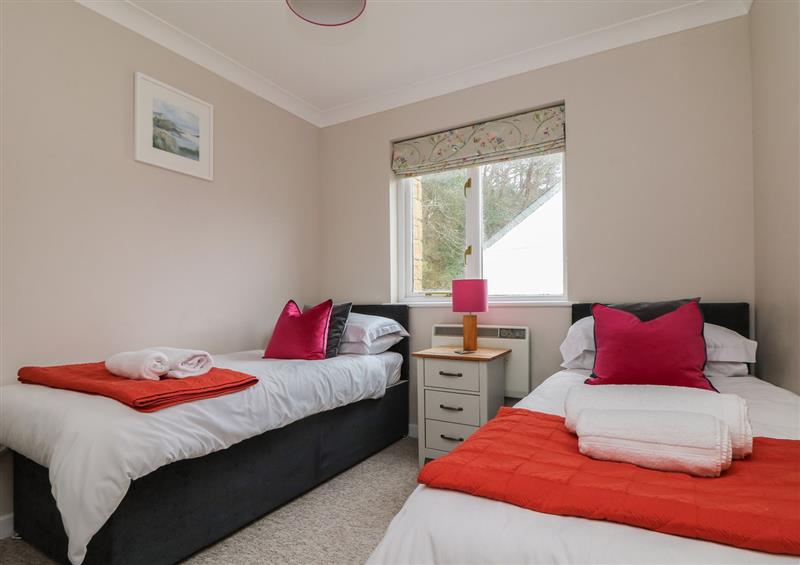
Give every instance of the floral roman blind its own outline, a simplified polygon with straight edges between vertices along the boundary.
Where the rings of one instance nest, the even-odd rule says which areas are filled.
[[[397,175],[406,177],[466,167],[482,163],[494,162],[533,155],[540,155],[562,151],[565,147],[565,106],[559,105],[498,119],[394,143],[393,149],[392,168]]]

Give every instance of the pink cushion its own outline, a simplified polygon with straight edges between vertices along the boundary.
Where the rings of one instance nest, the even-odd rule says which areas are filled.
[[[264,354],[263,358],[318,360],[326,358],[327,335],[333,301],[328,300],[303,312],[293,300],[289,300],[278,318],[271,338]]]
[[[715,390],[702,371],[706,361],[706,348],[703,333],[704,321],[698,303],[693,301],[681,306],[671,312],[645,322],[632,313],[599,304],[593,305],[592,310],[595,322],[596,355],[592,377],[586,380],[586,384],[641,384],[679,386]]]

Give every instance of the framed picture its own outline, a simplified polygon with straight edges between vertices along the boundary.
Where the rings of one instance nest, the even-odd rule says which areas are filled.
[[[213,180],[213,106],[188,94],[140,73],[135,74],[135,160],[208,180]]]

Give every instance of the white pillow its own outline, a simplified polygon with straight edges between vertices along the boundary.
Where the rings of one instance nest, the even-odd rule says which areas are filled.
[[[363,343],[369,346],[376,339],[389,334],[398,334],[401,338],[410,336],[403,326],[394,320],[383,317],[367,315],[351,312],[348,318],[346,327],[342,338],[342,342],[356,343]]]
[[[385,352],[405,337],[398,333],[391,333],[373,340],[369,345],[363,342],[340,342],[339,354],[375,355]]]
[[[749,373],[749,369],[747,363],[731,362],[707,362],[704,368],[704,373],[706,377],[728,377],[747,376]]]
[[[745,338],[736,332],[723,327],[711,324],[705,324],[704,331],[704,335],[706,343],[708,361],[717,361],[747,363],[756,363],[756,356],[757,342]]]
[[[562,362],[561,366],[566,369],[585,369],[592,370],[594,365],[595,357],[595,351],[583,351],[576,357],[568,361]]]
[[[756,359],[757,342],[747,339],[736,332],[726,328],[712,324],[704,324],[704,334],[707,350],[707,361],[712,361],[746,363],[754,363]],[[574,323],[569,329],[566,337],[560,347],[563,361],[562,366],[566,368],[581,368],[571,365],[575,362],[581,363],[578,359],[584,352],[595,352],[594,331],[594,318],[590,316],[581,319]]]
[[[747,363],[708,361],[704,368],[704,374],[708,377],[729,377],[746,376],[750,373]],[[566,369],[574,369],[593,370],[595,358],[595,352],[591,351],[584,351],[575,358],[567,362],[562,363],[562,367]]]
[[[562,366],[566,368],[582,368],[580,367],[571,367],[566,365],[577,359],[586,351],[595,352],[594,331],[594,320],[592,316],[582,318],[573,324],[572,324],[568,330],[567,336],[560,346],[563,361]],[[594,355],[592,352],[592,364]]]

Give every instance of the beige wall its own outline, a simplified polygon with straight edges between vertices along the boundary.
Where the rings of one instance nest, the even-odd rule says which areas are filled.
[[[2,308],[2,383],[13,382],[18,366],[99,359],[113,352],[155,344],[202,347],[214,352],[264,347],[268,331],[288,296],[305,302],[316,298],[319,227],[317,168],[318,130],[305,122],[89,10],[72,3],[3,3],[3,36]],[[215,181],[209,182],[133,161],[133,76],[139,70],[215,105]],[[6,479],[0,482],[0,515],[11,511]],[[6,477],[11,470],[5,457],[0,473]]]
[[[800,56],[800,3],[756,0],[751,9],[751,29],[754,150],[756,305],[756,319],[759,342],[759,375],[780,385],[800,393],[800,232],[798,228],[800,211]]]
[[[390,299],[391,278],[390,141],[564,100],[567,115],[566,212],[569,299],[578,301],[652,299],[699,295],[708,300],[754,300],[751,97],[748,18],[738,18],[594,55],[323,129],[321,134],[323,233],[323,288],[335,297],[382,302]],[[495,308],[480,320],[531,326],[533,382],[537,383],[556,371],[560,360],[557,348],[569,323],[569,308]],[[457,320],[447,309],[415,309],[412,313],[413,346],[427,346],[432,322]],[[412,393],[412,422],[417,407]]]
[[[772,207],[757,204],[754,234],[752,105],[771,91],[751,84],[749,18],[739,18],[591,56],[319,130],[102,17],[73,4],[4,3],[3,20],[2,327],[0,382],[10,383],[19,364],[79,361],[153,343],[199,346],[215,352],[263,346],[273,320],[288,295],[306,301],[329,296],[372,303],[391,299],[392,174],[389,166],[391,141],[564,100],[568,109],[566,181],[568,292],[570,300],[625,300],[700,295],[709,300],[755,300],[755,247],[771,249],[784,236],[771,233],[771,214],[781,212],[787,189],[758,188]],[[215,104],[215,181],[210,183],[132,161],[133,72],[143,72]],[[569,324],[569,307],[494,307],[481,321],[531,326],[533,383],[558,370],[558,346]],[[754,75],[789,73],[763,61],[774,47],[758,2],[753,17]],[[414,349],[427,346],[431,324],[458,320],[447,308],[413,308],[411,321]],[[760,326],[768,320],[771,272],[782,274],[775,262],[758,276]],[[762,132],[756,108],[756,184],[765,176],[758,162],[776,125]],[[781,357],[763,342],[769,331],[760,327],[764,367]],[[10,511],[7,480],[0,480],[0,515]],[[9,474],[8,460],[0,457],[0,475]],[[790,239],[778,245],[789,257]]]

